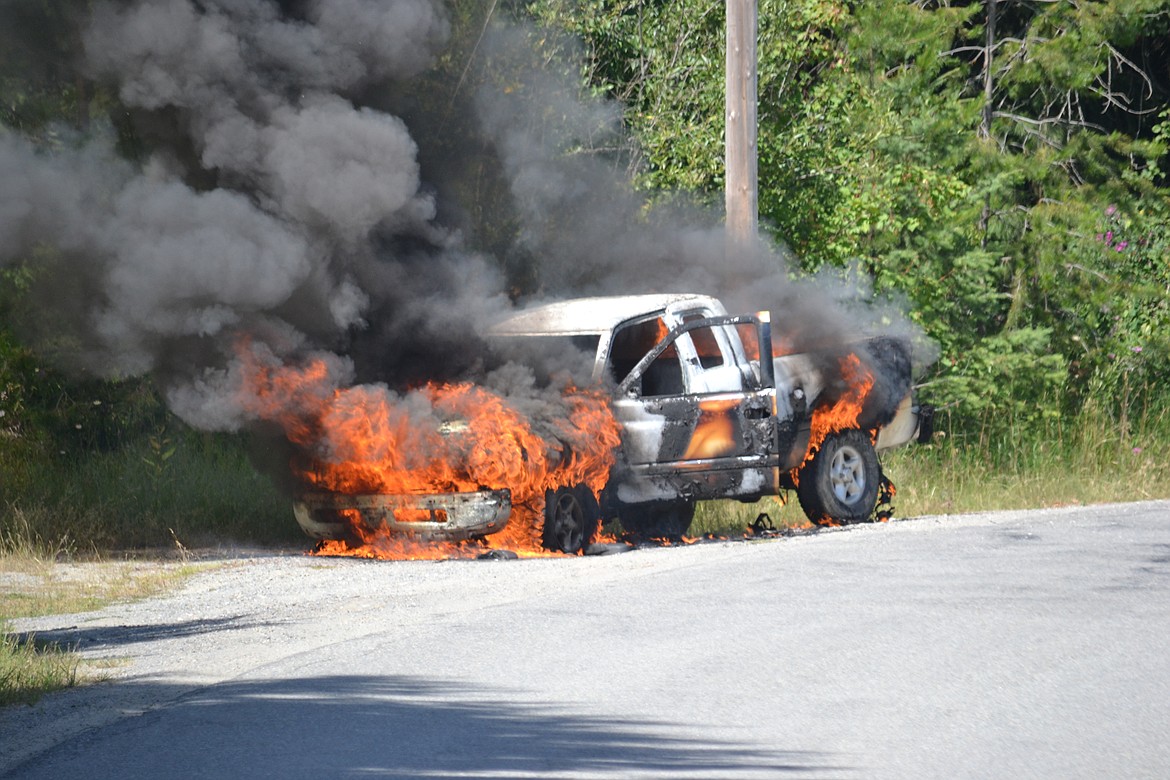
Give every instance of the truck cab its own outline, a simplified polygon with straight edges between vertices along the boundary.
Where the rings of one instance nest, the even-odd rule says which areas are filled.
[[[697,500],[732,498],[749,502],[794,487],[813,522],[851,522],[873,513],[880,477],[876,451],[904,444],[922,433],[923,410],[914,405],[910,387],[908,348],[887,339],[880,341],[885,352],[906,350],[905,360],[893,359],[900,389],[898,397],[871,401],[866,413],[866,436],[849,435],[847,443],[830,440],[831,462],[811,461],[808,450],[813,410],[831,397],[815,362],[807,353],[773,356],[769,313],[730,316],[719,300],[703,295],[671,294],[585,298],[547,304],[522,311],[493,326],[490,336],[500,339],[571,339],[592,361],[592,380],[612,388],[614,412],[623,429],[622,451],[601,504],[602,513],[619,515],[626,529],[671,536],[685,531]]]

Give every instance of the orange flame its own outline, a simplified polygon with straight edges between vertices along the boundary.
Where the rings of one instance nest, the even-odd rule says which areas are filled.
[[[729,454],[735,449],[734,428],[732,414],[739,406],[739,398],[731,399],[702,399],[699,403],[699,417],[686,452],[683,456],[684,460],[715,458]]]
[[[821,404],[814,409],[810,423],[810,439],[802,464],[791,472],[794,482],[799,483],[799,469],[811,460],[829,435],[845,430],[857,428],[859,418],[864,408],[865,401],[874,385],[875,379],[873,374],[853,352],[840,359],[841,376],[846,388],[844,393],[832,404]]]
[[[542,554],[541,533],[545,491],[585,483],[597,496],[606,483],[620,440],[620,431],[604,394],[569,387],[562,397],[568,413],[561,419],[544,421],[551,441],[535,433],[532,423],[502,397],[470,383],[428,385],[399,396],[382,385],[335,386],[327,359],[312,359],[296,366],[279,363],[244,343],[240,351],[244,379],[240,399],[245,409],[260,420],[276,423],[301,453],[292,465],[296,477],[308,489],[347,494],[417,494],[510,489],[513,507],[508,525],[488,541],[468,543],[428,543],[392,534],[383,526],[372,531],[348,517],[361,546],[353,549],[341,542],[324,542],[317,553],[382,558],[440,558],[473,556],[497,546],[530,555]],[[457,425],[457,435],[443,435],[443,423]]]

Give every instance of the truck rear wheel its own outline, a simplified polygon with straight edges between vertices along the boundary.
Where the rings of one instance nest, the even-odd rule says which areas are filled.
[[[819,525],[845,524],[863,522],[871,518],[876,507],[880,478],[880,469],[876,453],[868,433],[853,429],[828,435],[812,459],[800,469],[797,493],[800,505],[810,521]]]
[[[662,538],[676,540],[686,534],[693,519],[695,508],[694,502],[683,501],[632,505],[624,505],[620,508],[619,515],[623,528],[628,532],[644,538]]]
[[[565,486],[546,492],[545,515],[542,537],[543,546],[547,549],[575,554],[592,542],[599,526],[600,514],[598,503],[591,490],[583,484],[573,487]]]

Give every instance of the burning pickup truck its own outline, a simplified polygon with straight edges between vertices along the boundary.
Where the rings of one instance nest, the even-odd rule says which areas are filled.
[[[561,443],[543,496],[541,540],[545,548],[574,554],[590,543],[602,518],[618,517],[625,530],[643,536],[679,537],[689,528],[696,501],[731,498],[749,502],[793,488],[808,518],[818,524],[845,524],[872,518],[884,481],[877,452],[931,436],[931,409],[913,403],[909,344],[897,338],[874,338],[838,349],[787,354],[782,337],[774,337],[768,312],[731,316],[717,299],[688,293],[573,299],[522,310],[493,326],[487,336],[505,355],[556,355],[560,361],[585,362],[594,388],[603,388],[621,440],[600,479],[563,465],[579,460],[570,443]],[[356,526],[435,539],[464,539],[496,533],[508,525],[514,498],[506,485],[469,484],[446,492],[386,494],[304,491],[295,503],[295,517],[309,535],[324,539],[345,537]],[[455,418],[438,426],[441,438],[457,441],[467,423]],[[521,451],[523,461],[538,454],[530,447]]]

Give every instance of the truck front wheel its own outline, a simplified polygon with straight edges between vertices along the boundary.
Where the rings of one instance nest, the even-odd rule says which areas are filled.
[[[860,430],[852,429],[828,435],[812,459],[800,469],[797,492],[800,505],[811,522],[820,525],[845,524],[867,521],[873,514],[877,500],[881,469],[869,434]]]

